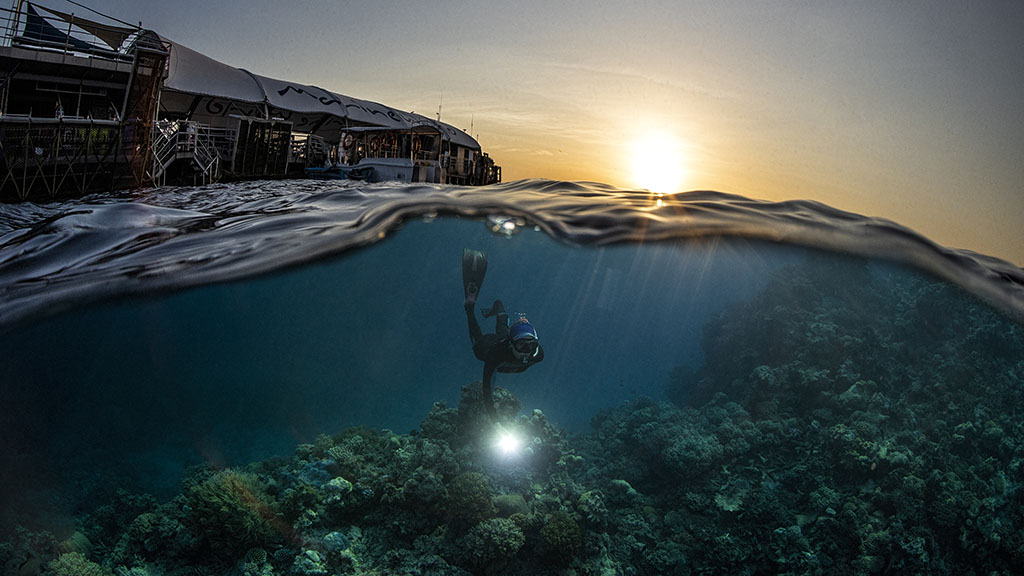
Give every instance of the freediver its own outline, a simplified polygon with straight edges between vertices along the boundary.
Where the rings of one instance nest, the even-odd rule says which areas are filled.
[[[487,261],[485,252],[463,249],[463,279],[465,295],[464,305],[468,320],[469,334],[475,356],[484,363],[482,384],[483,400],[492,422],[498,422],[492,395],[491,381],[495,371],[505,373],[520,373],[544,359],[544,353],[539,344],[537,333],[524,315],[510,325],[508,316],[500,299],[495,301],[491,309],[482,311],[484,318],[496,316],[495,334],[483,334],[475,316],[475,305],[487,268]]]

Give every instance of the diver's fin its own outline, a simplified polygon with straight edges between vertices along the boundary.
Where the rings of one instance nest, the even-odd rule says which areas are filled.
[[[462,265],[463,281],[466,301],[475,304],[476,299],[485,276],[487,267],[487,257],[485,252],[477,251],[464,248]]]

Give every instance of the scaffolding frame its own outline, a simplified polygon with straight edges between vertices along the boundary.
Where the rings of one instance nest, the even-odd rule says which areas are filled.
[[[130,25],[124,27],[102,24],[44,7],[51,15],[68,23],[66,29],[48,28],[31,8],[40,4],[15,0],[11,10],[0,10],[5,21],[3,42],[0,46],[0,199],[28,200],[38,196],[49,198],[152,184],[153,148],[152,140],[162,82],[166,74],[170,48],[154,32]],[[80,27],[100,39],[97,43],[86,43],[71,34]],[[30,11],[36,19],[32,35],[26,27]],[[70,90],[75,102],[61,101],[62,90]],[[60,34],[66,34],[64,41],[53,41]],[[92,92],[82,90],[88,86],[98,87]],[[69,106],[71,115],[65,115],[65,105]]]
[[[13,196],[20,200],[26,200],[40,193],[51,199],[69,193],[84,194],[98,189],[115,187],[124,181],[126,174],[126,164],[123,152],[125,135],[117,122],[68,119],[26,119],[22,122],[5,121],[0,124],[0,191],[6,196]]]

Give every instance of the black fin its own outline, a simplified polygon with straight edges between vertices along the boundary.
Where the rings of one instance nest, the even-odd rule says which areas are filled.
[[[487,256],[485,252],[477,251],[468,249],[464,249],[463,254],[462,268],[464,289],[467,300],[471,298],[475,301],[483,282],[486,273],[487,265]]]

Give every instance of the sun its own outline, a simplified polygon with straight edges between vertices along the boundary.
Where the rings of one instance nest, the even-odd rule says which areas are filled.
[[[642,133],[631,142],[631,172],[633,185],[657,193],[673,193],[681,191],[686,173],[685,162],[685,153],[682,141],[671,132],[664,130],[652,130]]]

